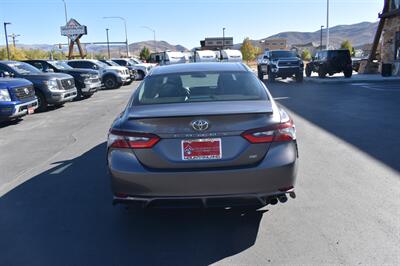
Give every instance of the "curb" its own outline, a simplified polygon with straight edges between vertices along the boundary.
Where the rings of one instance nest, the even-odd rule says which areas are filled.
[[[303,81],[308,82],[322,84],[333,84],[360,83],[371,83],[392,82],[400,82],[400,77],[395,77],[369,78],[360,79],[356,78],[330,78],[328,77],[324,79],[317,78],[317,77],[313,78],[309,78],[305,77]]]

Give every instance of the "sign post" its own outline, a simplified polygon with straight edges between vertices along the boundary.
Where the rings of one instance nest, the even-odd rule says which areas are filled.
[[[87,27],[78,23],[75,19],[70,19],[67,23],[66,25],[61,27],[61,34],[62,36],[66,36],[70,39],[69,48],[68,59],[74,58],[73,54],[73,50],[75,42],[76,43],[78,47],[80,56],[82,59],[86,57],[86,55],[83,50],[80,41],[80,39],[82,36],[87,34]]]

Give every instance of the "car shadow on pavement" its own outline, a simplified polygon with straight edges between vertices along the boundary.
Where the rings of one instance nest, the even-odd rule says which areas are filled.
[[[286,82],[280,81],[272,83],[265,83],[273,96],[281,105],[305,119],[323,129],[349,143],[395,170],[400,171],[400,162],[398,154],[398,147],[400,147],[400,138],[398,137],[400,130],[400,123],[397,122],[400,115],[400,99],[397,94],[393,95],[386,93],[377,93],[376,91],[354,87],[350,84],[316,84],[304,82],[303,84],[299,84],[289,81]],[[384,82],[373,86],[385,86]]]
[[[105,142],[78,157],[63,163],[32,178],[9,192],[0,198],[0,265],[146,265],[151,264],[182,265],[206,265],[238,253],[254,245],[263,211],[249,211],[245,212],[210,209],[183,209],[179,210],[165,209],[156,209],[144,211],[127,210],[122,206],[112,207],[110,185],[105,163]]]

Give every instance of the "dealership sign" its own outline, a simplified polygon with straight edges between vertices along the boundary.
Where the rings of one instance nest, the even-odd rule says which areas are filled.
[[[70,19],[67,23],[66,25],[61,27],[61,35],[66,36],[72,41],[75,41],[84,35],[88,34],[87,33],[87,27],[83,25],[81,25],[74,19]]]

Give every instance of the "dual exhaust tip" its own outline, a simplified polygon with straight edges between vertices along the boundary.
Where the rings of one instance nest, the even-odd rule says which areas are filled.
[[[282,195],[273,196],[269,198],[267,202],[272,205],[275,205],[279,202],[283,203],[287,202],[288,198],[286,195],[287,194],[280,194]],[[288,193],[291,198],[296,198],[296,195],[294,191]]]

